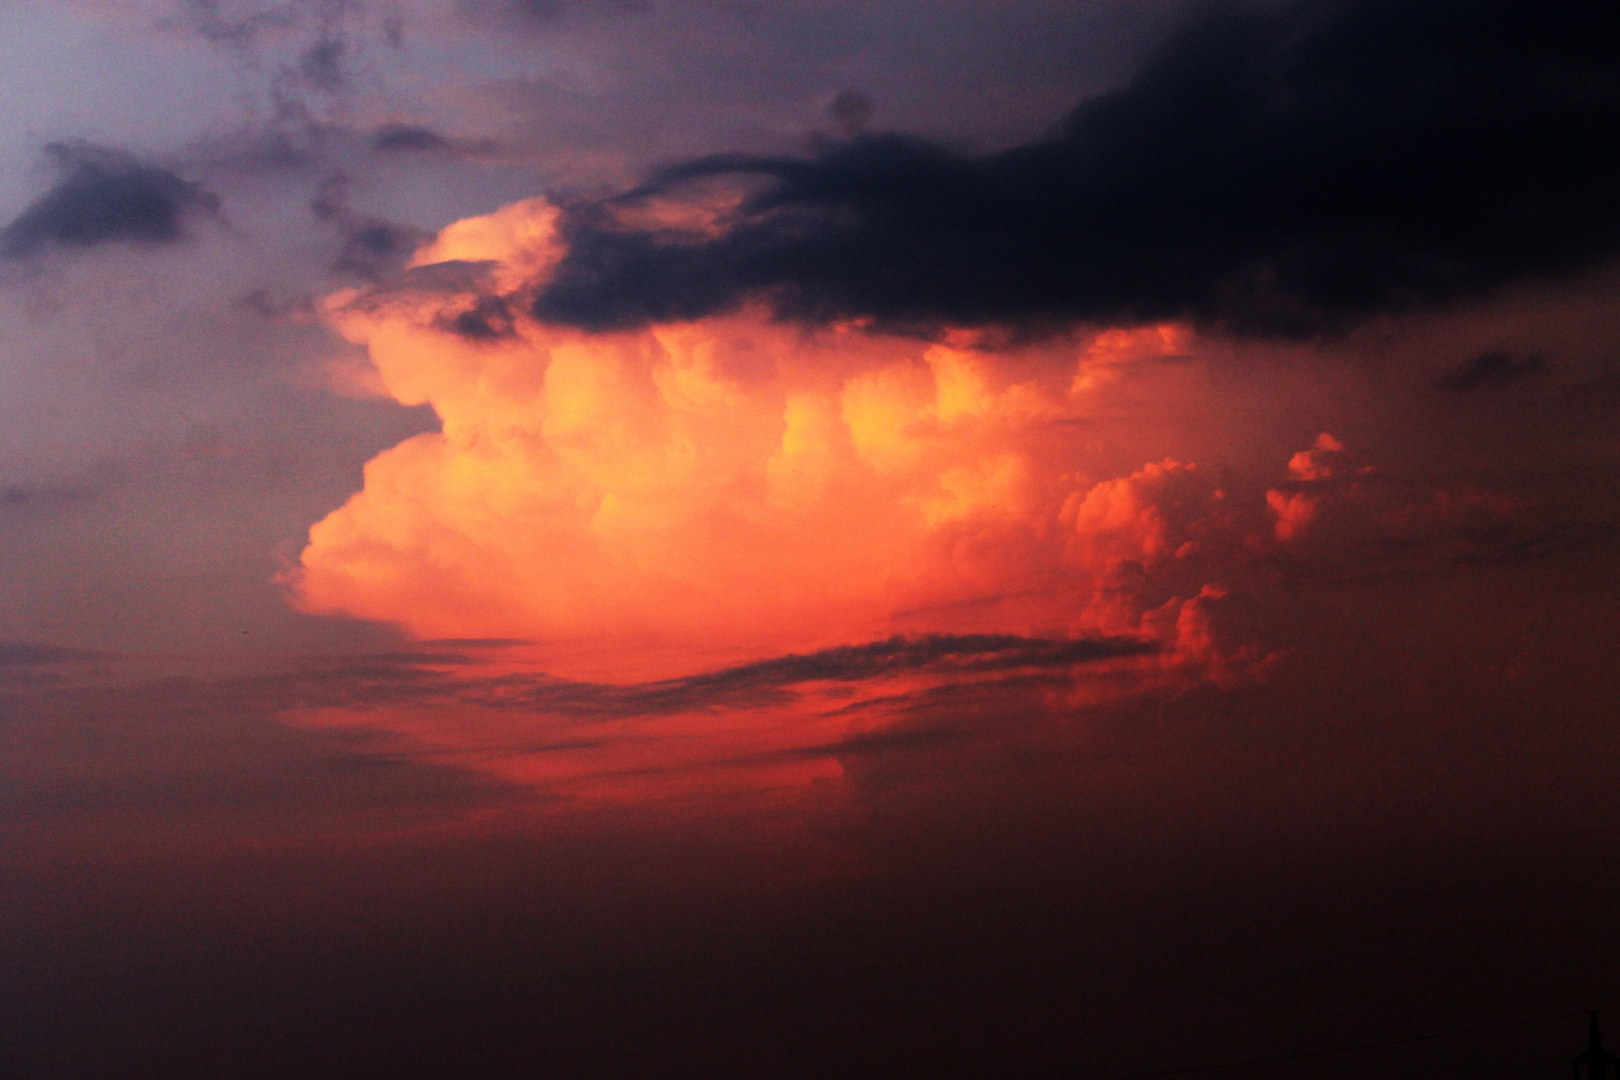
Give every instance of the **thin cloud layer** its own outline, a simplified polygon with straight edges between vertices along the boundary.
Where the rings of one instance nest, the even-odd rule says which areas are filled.
[[[1209,14],[1173,37],[1126,87],[1083,103],[1045,140],[984,157],[896,134],[863,134],[829,144],[808,158],[721,154],[667,168],[627,196],[570,204],[560,226],[569,252],[533,303],[538,318],[601,330],[709,316],[762,297],[781,315],[816,322],[863,317],[898,325],[1125,323],[1186,319],[1252,332],[1309,335],[1346,328],[1370,317],[1431,309],[1526,279],[1582,271],[1620,251],[1620,217],[1611,194],[1620,171],[1620,17],[1604,5],[1306,0],[1279,9],[1244,8]],[[741,183],[746,197],[708,234],[626,222],[626,210],[718,179]]]
[[[472,643],[457,652],[430,649],[277,662],[248,673],[154,676],[135,659],[30,644],[0,643],[0,706],[23,723],[6,734],[6,789],[0,810],[14,820],[65,825],[131,811],[169,818],[216,812],[269,824],[277,814],[373,817],[385,829],[392,815],[450,815],[519,801],[534,805],[562,800],[650,806],[705,791],[762,799],[842,776],[840,761],[985,738],[993,725],[951,712],[950,703],[1009,694],[1060,699],[1081,691],[1096,700],[1155,683],[1159,668],[1152,644],[1133,639],[1037,640],[1008,635],[936,635],[892,638],[669,679],[624,685],[559,679],[534,668],[522,643]],[[85,723],[105,733],[115,751],[78,747],[72,732]],[[1121,685],[1081,690],[1098,677]],[[187,731],[208,732],[187,746]]]

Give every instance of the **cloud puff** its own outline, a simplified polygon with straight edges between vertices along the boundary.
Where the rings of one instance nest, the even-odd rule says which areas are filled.
[[[1343,470],[1339,462],[1344,450],[1343,444],[1330,434],[1323,432],[1312,446],[1295,454],[1289,461],[1289,472],[1295,486],[1289,491],[1274,489],[1267,492],[1267,504],[1276,516],[1275,531],[1276,538],[1283,541],[1291,540],[1305,531],[1316,518],[1321,497],[1318,490]]]
[[[1377,315],[1427,309],[1530,277],[1579,270],[1616,254],[1620,220],[1611,192],[1620,166],[1620,17],[1603,5],[1564,6],[1509,0],[1481,7],[1458,0],[1303,0],[1281,8],[1222,8],[1174,36],[1126,87],[1083,103],[1045,140],[988,156],[972,156],[902,135],[873,133],[827,144],[809,158],[715,155],[668,168],[626,196],[571,204],[561,226],[569,253],[534,303],[539,317],[599,329],[708,316],[762,297],[785,315],[819,321],[866,317],[903,325],[1195,320],[1266,333],[1315,334]],[[738,182],[746,194],[715,234],[701,237],[624,224],[624,208],[718,179]]]
[[[36,255],[51,247],[84,248],[112,241],[151,245],[174,243],[184,238],[186,217],[194,213],[217,214],[218,198],[203,188],[157,166],[145,164],[125,152],[83,144],[56,143],[45,148],[63,175],[59,181],[0,232],[0,255],[13,259]]]
[[[1461,393],[1500,387],[1546,371],[1548,364],[1544,358],[1536,356],[1518,356],[1503,350],[1490,350],[1474,357],[1448,372],[1441,381],[1442,388]]]
[[[1247,540],[1259,568],[1283,581],[1384,581],[1452,574],[1463,567],[1540,561],[1549,557],[1610,546],[1618,534],[1613,507],[1604,496],[1595,497],[1590,478],[1578,473],[1561,484],[1545,483],[1529,486],[1472,475],[1396,474],[1363,462],[1355,449],[1324,432],[1288,461],[1288,479],[1272,485],[1264,496],[1272,521],[1269,537],[1253,536]]]
[[[451,143],[448,138],[432,129],[420,126],[395,124],[382,127],[374,134],[371,144],[374,149],[384,151],[430,152],[450,149]]]
[[[1084,569],[1094,591],[1082,615],[1082,625],[1106,633],[1137,633],[1174,624],[1183,601],[1206,595],[1205,588],[1213,584],[1209,576],[1234,569],[1230,554],[1240,525],[1211,469],[1169,459],[1149,464],[1129,476],[1101,482],[1084,492],[1071,495],[1062,512],[1062,520],[1074,530],[1068,539],[1067,558]]]

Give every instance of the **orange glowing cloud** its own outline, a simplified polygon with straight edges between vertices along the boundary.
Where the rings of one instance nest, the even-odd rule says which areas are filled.
[[[324,307],[332,327],[368,349],[380,387],[399,402],[433,406],[443,430],[409,439],[368,463],[363,490],[315,527],[289,584],[303,610],[393,621],[420,637],[517,637],[540,641],[550,671],[647,678],[774,653],[910,631],[1002,631],[1050,636],[1153,632],[1146,611],[1204,595],[1198,556],[1228,524],[1223,493],[1202,467],[1166,460],[1114,480],[1089,474],[1085,437],[1088,410],[1134,364],[1185,353],[1189,335],[1177,326],[1108,331],[1064,356],[1047,348],[994,352],[967,334],[932,343],[877,334],[849,324],[812,330],[775,323],[759,312],[596,335],[533,321],[522,299],[561,254],[552,206],[535,199],[450,226],[418,254],[402,287],[335,294]]]
[[[1276,517],[1274,529],[1277,540],[1289,541],[1303,533],[1316,519],[1320,501],[1319,495],[1311,491],[1298,491],[1291,493],[1273,489],[1267,492],[1267,503]],[[1324,431],[1311,447],[1298,452],[1290,459],[1288,467],[1293,480],[1300,483],[1316,483],[1332,479],[1342,467],[1336,464],[1345,449],[1343,443]]]

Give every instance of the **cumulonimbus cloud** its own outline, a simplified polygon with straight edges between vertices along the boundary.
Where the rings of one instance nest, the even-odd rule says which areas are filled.
[[[1175,641],[1179,603],[1198,597],[1219,571],[1200,557],[1232,523],[1213,471],[1167,460],[1115,480],[1086,474],[1084,414],[1130,366],[1177,353],[1186,337],[1171,326],[1110,331],[1079,350],[1004,355],[966,338],[931,343],[845,327],[806,332],[756,313],[602,335],[536,322],[520,300],[526,283],[546,274],[561,254],[554,206],[535,199],[446,229],[398,284],[339,293],[326,304],[332,324],[369,351],[383,390],[401,402],[433,405],[444,428],[398,445],[367,464],[365,489],[311,530],[311,541],[287,579],[304,609],[392,620],[422,638],[504,636],[537,639],[552,648],[545,665],[576,677],[618,649],[643,657],[620,675],[643,679],[902,633],[1011,633],[1059,641],[1101,634]]]
[[[417,251],[401,278],[331,295],[323,306],[331,325],[370,353],[370,389],[408,405],[431,405],[443,428],[405,441],[367,463],[364,488],[311,529],[309,544],[282,579],[303,611],[391,621],[421,639],[507,637],[538,641],[540,667],[571,680],[652,683],[765,659],[908,635],[1007,634],[1058,642],[1104,637],[1141,641],[1162,668],[1194,663],[1221,681],[1263,664],[1268,654],[1238,628],[1247,590],[1282,572],[1362,574],[1402,553],[1404,573],[1460,559],[1491,558],[1504,544],[1546,532],[1529,503],[1488,489],[1383,475],[1324,431],[1303,449],[1254,463],[1232,484],[1216,438],[1205,461],[1164,452],[1180,438],[1140,395],[1142,372],[1158,372],[1157,390],[1184,396],[1200,379],[1199,337],[1182,324],[1147,324],[1017,343],[961,328],[924,340],[849,320],[816,327],[782,321],[758,306],[722,316],[602,332],[538,320],[529,300],[570,258],[564,211],[542,198],[455,223]],[[639,226],[693,237],[724,230],[725,198],[710,204],[644,207]],[[1129,457],[1110,447],[1110,415],[1132,415]]]

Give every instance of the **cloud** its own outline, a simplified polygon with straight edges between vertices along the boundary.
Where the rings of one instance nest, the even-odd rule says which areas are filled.
[[[705,689],[743,685],[783,685],[816,681],[860,681],[910,670],[929,669],[980,671],[1035,667],[1067,666],[1087,661],[1154,652],[1152,644],[1135,639],[1088,639],[1057,641],[1006,634],[932,634],[915,637],[896,635],[882,641],[833,648],[805,655],[793,654],[678,681],[685,687]]]
[[[339,236],[339,248],[332,268],[343,274],[370,281],[386,277],[402,268],[415,250],[428,236],[422,231],[355,210],[347,203],[351,180],[343,173],[334,173],[321,180],[311,204],[311,211],[317,220],[336,230]]]
[[[412,155],[455,156],[466,158],[488,158],[501,150],[501,144],[494,139],[450,136],[429,127],[411,124],[396,123],[381,126],[370,136],[369,145],[374,152],[391,155]]]
[[[551,29],[566,19],[585,17],[608,17],[618,15],[642,15],[654,10],[651,0],[460,0],[460,7],[464,14],[477,20],[493,22],[532,31]]]
[[[38,509],[71,505],[83,502],[92,497],[92,492],[82,487],[33,484],[8,484],[0,487],[0,511]]]
[[[362,733],[303,731],[275,721],[276,710],[310,695],[317,684],[328,700],[367,701],[364,685],[390,667],[396,677],[410,666],[402,662],[363,664],[323,682],[293,664],[267,676],[232,676],[216,670],[179,677],[151,677],[130,659],[46,646],[0,643],[0,683],[8,724],[0,812],[12,828],[87,826],[91,836],[109,837],[164,821],[183,830],[189,824],[230,822],[232,827],[268,840],[312,819],[342,820],[349,828],[396,827],[404,820],[498,802],[504,794],[491,776],[401,752],[399,747]],[[107,677],[92,666],[109,658],[126,662],[121,677]],[[20,666],[33,679],[7,680],[7,665]]]
[[[822,682],[857,684],[921,673],[947,678],[979,676],[1040,669],[1065,670],[1081,664],[1157,653],[1157,644],[1137,638],[1032,639],[1010,634],[931,634],[911,637],[897,635],[878,641],[783,656],[685,677],[620,686],[563,680],[539,680],[510,697],[511,682],[502,684],[499,700],[550,713],[587,717],[636,716],[730,707],[747,707],[789,700],[785,690]]]
[[[500,288],[549,250],[550,208],[538,203],[455,224],[416,259],[451,258],[411,269],[393,285],[333,296],[327,311],[344,334],[367,345],[383,386],[401,401],[433,403],[445,430],[401,444],[368,465],[366,489],[316,527],[289,582],[304,610],[388,619],[423,637],[511,635],[582,653],[546,661],[562,672],[626,650],[657,654],[658,643],[702,642],[715,659],[765,656],[893,633],[895,613],[993,596],[1030,595],[1023,614],[984,623],[972,615],[938,614],[911,632],[989,631],[1067,637],[1090,589],[1090,567],[1066,561],[1057,519],[1067,494],[1088,488],[1071,455],[1084,430],[1055,422],[1074,411],[1075,358],[1039,357],[1022,374],[991,352],[848,332],[806,336],[753,315],[621,335],[583,335],[537,324]]]
[[[1518,356],[1504,350],[1491,350],[1478,355],[1447,373],[1440,383],[1443,388],[1459,393],[1466,393],[1477,390],[1497,388],[1545,371],[1548,365],[1545,359],[1537,356]]]
[[[297,710],[328,709],[367,711],[422,703],[452,712],[462,706],[524,717],[596,722],[728,709],[744,709],[794,700],[799,692],[823,684],[888,684],[920,674],[935,683],[972,682],[1029,672],[1071,673],[1081,666],[1153,655],[1159,646],[1139,638],[1036,639],[1007,634],[896,635],[881,640],[771,658],[675,678],[621,684],[560,678],[536,669],[526,656],[503,660],[500,653],[532,644],[497,639],[464,641],[461,651],[435,648],[284,660],[265,674],[216,675],[202,681],[120,680],[118,686],[148,685],[158,696],[190,702],[205,710],[248,710],[266,715]],[[0,668],[32,669],[129,661],[117,654],[17,641],[0,641]]]
[[[346,88],[349,80],[343,64],[348,47],[342,38],[334,36],[323,36],[304,49],[299,58],[298,74],[311,87],[329,94],[334,94]]]
[[[840,129],[845,135],[853,137],[866,129],[874,111],[874,104],[868,96],[858,91],[847,89],[837,94],[827,108],[827,115]]]
[[[1065,695],[1094,673],[1128,682],[1132,671],[1154,678],[1153,643],[1132,639],[1043,640],[1003,634],[895,636],[660,680],[621,684],[555,678],[534,667],[521,642],[470,642],[459,648],[279,660],[249,673],[190,666],[183,677],[153,676],[149,661],[22,643],[0,643],[0,701],[22,724],[3,768],[12,816],[37,819],[126,812],[184,815],[207,810],[258,813],[442,812],[441,799],[541,801],[585,797],[623,803],[676,797],[694,785],[706,791],[767,792],[840,776],[839,759],[919,748],[974,736],[983,724],[950,707],[998,685]],[[113,740],[79,748],[75,733],[88,724]],[[930,731],[888,730],[894,717]],[[208,740],[189,741],[205,718]]]
[[[1270,538],[1252,537],[1247,542],[1259,573],[1290,589],[1304,582],[1392,582],[1451,576],[1460,569],[1537,563],[1571,557],[1590,558],[1615,545],[1620,529],[1605,473],[1572,467],[1562,478],[1541,474],[1532,482],[1505,476],[1491,481],[1474,468],[1451,475],[1389,472],[1365,462],[1355,448],[1324,432],[1288,461],[1288,479],[1271,485],[1264,496],[1272,521]]]
[[[807,158],[723,153],[667,168],[626,196],[570,204],[560,226],[569,251],[533,304],[538,318],[600,329],[709,316],[761,297],[785,316],[815,321],[868,317],[896,325],[1110,323],[1187,319],[1253,332],[1302,336],[1343,329],[1367,318],[1435,308],[1526,279],[1580,271],[1620,251],[1620,215],[1611,194],[1620,169],[1620,17],[1603,5],[1562,6],[1507,0],[1483,8],[1456,0],[1304,0],[1282,8],[1220,8],[1173,36],[1127,86],[1083,103],[1044,140],[980,157],[895,133],[869,133],[827,143]],[[698,238],[663,228],[625,225],[624,210],[718,179],[742,184],[745,196],[715,234]]]
[[[226,5],[220,0],[178,0],[175,15],[160,21],[159,26],[186,29],[207,41],[240,49],[249,48],[265,32],[286,29],[297,24],[299,4],[259,5]]]
[[[376,3],[365,0],[170,0],[173,13],[156,21],[157,27],[198,39],[226,53],[236,78],[235,98],[247,107],[254,125],[268,119],[272,138],[292,133],[293,141],[308,144],[286,148],[298,156],[324,156],[324,140],[347,123],[356,96],[376,87],[379,68],[373,61],[377,44],[397,52],[404,43],[404,9],[397,0]],[[362,72],[373,81],[358,78]]]
[[[401,445],[368,466],[367,489],[315,528],[292,583],[307,611],[363,610],[426,637],[507,635],[548,641],[701,640],[741,658],[892,633],[887,612],[1028,586],[1052,564],[1039,504],[1061,444],[1075,435],[1052,424],[1068,409],[1074,359],[1050,361],[1038,377],[1008,378],[988,352],[852,333],[808,336],[756,316],[597,337],[538,324],[526,314],[521,287],[556,259],[555,208],[535,200],[447,227],[392,284],[332,296],[325,306],[335,327],[368,350],[384,388],[399,400],[433,404],[445,430]],[[1029,634],[1065,629],[1066,617],[993,628]],[[932,625],[915,629],[944,632],[984,628]]]
[[[1487,478],[1392,470],[1351,455],[1345,441],[1317,426],[1304,450],[1262,431],[1277,404],[1250,397],[1212,406],[1204,338],[1177,324],[1120,327],[1089,336],[1020,341],[955,329],[932,342],[847,323],[805,328],[758,310],[625,331],[588,332],[535,320],[524,298],[566,258],[555,205],[538,198],[448,226],[387,283],[334,294],[320,306],[333,327],[368,351],[378,389],[406,405],[431,405],[443,424],[369,461],[363,490],[310,529],[309,542],[283,580],[301,611],[388,621],[421,638],[512,636],[538,642],[540,666],[573,682],[523,691],[568,709],[603,700],[579,685],[603,678],[641,685],[635,695],[686,694],[690,687],[648,687],[701,666],[725,666],[899,634],[1007,634],[1052,641],[1123,637],[1154,643],[1160,667],[1226,680],[1247,677],[1269,661],[1253,632],[1264,592],[1285,580],[1445,573],[1461,564],[1602,541],[1613,522]],[[702,235],[725,213],[724,201],[645,208],[644,227]],[[1262,456],[1236,449],[1251,437],[1209,417],[1234,415],[1258,433]],[[773,688],[750,676],[745,691],[769,698]]]
[[[408,151],[423,152],[444,150],[451,146],[450,140],[432,129],[420,126],[395,124],[382,127],[374,134],[371,145],[375,149],[383,151]]]
[[[281,718],[293,727],[371,733],[381,750],[404,757],[458,764],[548,796],[625,804],[685,798],[697,792],[765,797],[842,777],[845,759],[903,753],[984,737],[1002,716],[975,716],[961,706],[1008,692],[1054,703],[1118,696],[1163,682],[1155,643],[1136,638],[1036,639],[1007,634],[928,634],[887,638],[730,666],[686,676],[620,684],[550,677],[518,658],[490,656],[486,664],[412,667],[363,660],[353,672],[338,668],[290,696],[287,690],[301,678],[288,671],[267,692],[282,703]]]
[[[1267,504],[1276,516],[1275,535],[1281,541],[1291,540],[1312,525],[1316,518],[1320,501],[1319,489],[1335,478],[1342,468],[1339,463],[1345,449],[1342,443],[1329,433],[1323,432],[1311,447],[1295,454],[1288,462],[1294,489],[1288,491],[1274,489],[1267,492]]]
[[[108,659],[110,654],[74,648],[19,642],[0,641],[0,667],[26,667],[50,665],[88,663]]]
[[[36,256],[51,247],[80,249],[113,242],[155,245],[176,243],[186,236],[186,218],[194,213],[217,214],[220,202],[212,193],[162,168],[143,163],[126,152],[79,143],[53,143],[45,149],[63,175],[61,179],[0,232],[0,255],[12,259]]]

